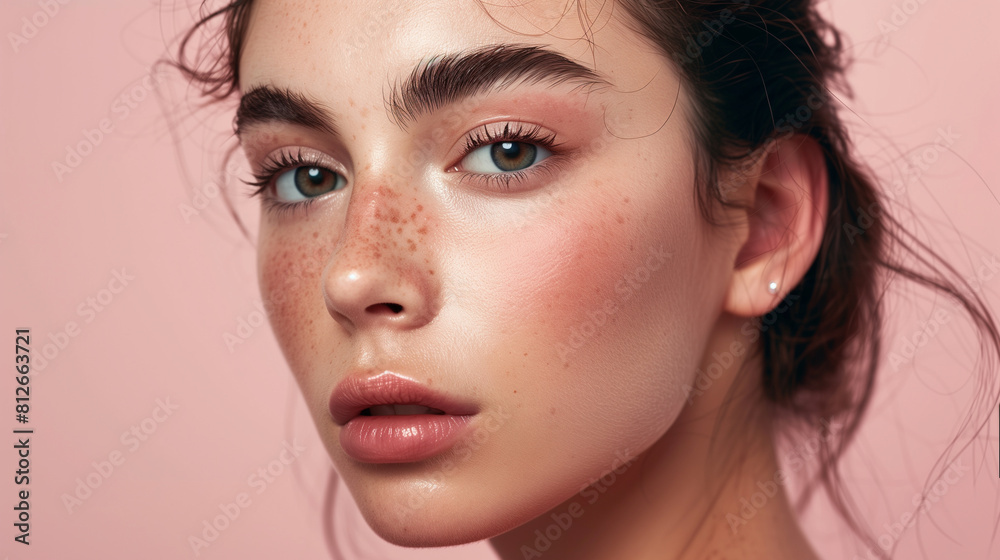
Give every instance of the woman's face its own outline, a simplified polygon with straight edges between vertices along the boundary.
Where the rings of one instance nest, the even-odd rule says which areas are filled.
[[[280,169],[266,191],[259,234],[259,281],[274,331],[331,457],[369,523],[382,537],[397,544],[434,546],[468,542],[497,535],[548,511],[609,470],[646,450],[665,434],[679,413],[718,315],[734,253],[719,249],[696,207],[692,142],[682,108],[689,102],[665,56],[644,42],[602,1],[582,15],[563,1],[544,1],[508,8],[489,3],[489,14],[475,1],[383,2],[256,1],[241,62],[240,138],[256,175]],[[401,377],[448,400],[429,402],[408,389],[382,382]],[[440,407],[445,416],[423,408],[368,407],[393,403]],[[383,389],[383,393],[350,392],[344,381]],[[339,392],[344,409],[331,412],[331,396]]]

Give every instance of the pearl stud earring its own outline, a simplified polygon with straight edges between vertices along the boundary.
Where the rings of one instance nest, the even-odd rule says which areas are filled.
[[[778,283],[775,281],[773,281],[769,283],[768,288],[768,292],[771,294],[776,294],[778,290]]]

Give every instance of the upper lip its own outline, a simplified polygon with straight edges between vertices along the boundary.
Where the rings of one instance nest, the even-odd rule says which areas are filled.
[[[342,426],[368,408],[376,405],[409,404],[421,405],[441,410],[446,414],[459,415],[475,414],[478,410],[475,405],[433,390],[418,382],[391,371],[384,371],[376,375],[369,377],[350,375],[336,386],[329,401],[330,412],[335,422]]]

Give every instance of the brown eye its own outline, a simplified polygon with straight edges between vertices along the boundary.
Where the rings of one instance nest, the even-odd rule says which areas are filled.
[[[526,168],[534,163],[537,155],[537,148],[533,145],[520,142],[500,142],[492,145],[490,151],[490,156],[494,164],[503,171],[518,171]]]
[[[346,179],[338,173],[322,167],[307,167],[303,166],[292,169],[278,176],[275,183],[275,194],[278,199],[287,202],[292,202],[319,196],[329,192],[343,188],[346,183]]]
[[[515,141],[504,141],[485,145],[470,152],[462,161],[462,167],[468,171],[485,174],[492,174],[522,171],[552,155],[550,151],[544,147],[532,143]]]

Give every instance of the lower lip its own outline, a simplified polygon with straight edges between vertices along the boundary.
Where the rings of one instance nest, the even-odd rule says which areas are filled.
[[[344,425],[340,433],[340,443],[346,453],[357,461],[369,463],[401,463],[421,461],[442,453],[452,447],[466,432],[471,421],[472,415],[422,415],[357,416]]]

